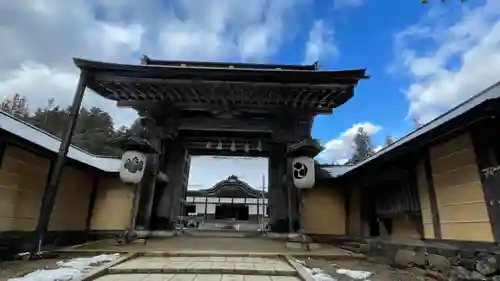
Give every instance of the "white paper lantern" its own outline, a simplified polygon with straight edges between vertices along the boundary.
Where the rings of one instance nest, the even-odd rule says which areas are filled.
[[[136,184],[140,182],[143,177],[146,164],[146,156],[144,153],[137,151],[127,151],[123,153],[121,164],[120,173],[120,179],[125,183],[129,183]]]
[[[308,189],[313,187],[315,183],[315,164],[313,159],[309,157],[305,156],[301,156],[294,159],[292,163],[292,173],[294,185],[299,189]]]

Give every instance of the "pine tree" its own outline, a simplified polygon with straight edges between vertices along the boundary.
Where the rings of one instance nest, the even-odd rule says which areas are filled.
[[[394,144],[394,141],[391,136],[388,136],[386,140],[386,146],[388,146],[392,144],[393,142]]]
[[[115,137],[120,134],[119,130],[115,131],[113,121],[110,115],[99,108],[93,107],[89,109],[83,107],[80,111],[72,141],[72,144],[90,153],[99,155],[116,156],[120,156],[122,152],[120,148],[108,143]],[[64,128],[68,125],[70,108],[62,108],[54,104],[54,99],[50,99],[45,107],[37,109],[35,113],[26,120],[33,125],[61,139]],[[128,128],[121,128],[125,132]]]
[[[373,146],[372,146],[370,137],[366,131],[361,127],[360,127],[357,132],[355,137],[354,138],[353,142],[354,148],[354,152],[349,162],[349,164],[355,164],[362,161],[372,155],[374,152]]]
[[[127,131],[128,134],[133,135],[141,136],[142,138],[146,132],[146,128],[142,125],[140,117],[139,119],[138,117]]]
[[[415,129],[417,129],[421,127],[422,125],[417,118],[414,118],[412,119],[414,124]]]
[[[82,107],[77,122],[72,140],[72,144],[84,150],[97,155],[114,156],[120,156],[122,152],[120,148],[110,142],[117,137],[125,135],[135,135],[142,136],[147,131],[138,118],[130,127],[123,126],[115,131],[112,117],[106,112],[97,107],[88,108]],[[17,93],[10,97],[0,102],[0,110],[19,118],[42,130],[61,139],[64,130],[68,124],[69,118],[70,107],[64,108],[56,105],[53,98],[49,99],[44,107],[38,108],[33,114],[29,114],[27,98]]]
[[[11,98],[7,98],[2,101],[0,105],[0,109],[3,111],[23,120],[25,120],[29,115],[29,110],[27,101],[25,97],[17,93],[15,93]]]

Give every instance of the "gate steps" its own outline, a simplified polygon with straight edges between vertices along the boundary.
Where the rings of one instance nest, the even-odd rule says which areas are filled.
[[[240,238],[257,237],[261,237],[262,233],[258,231],[246,231],[224,230],[210,230],[206,229],[202,230],[198,229],[184,229],[180,235],[190,236],[195,237],[210,237],[233,238]]]

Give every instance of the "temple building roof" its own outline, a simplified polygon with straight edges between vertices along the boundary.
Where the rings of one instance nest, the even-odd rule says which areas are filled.
[[[254,189],[249,185],[245,182],[241,180],[236,176],[232,175],[226,179],[219,182],[215,184],[212,188],[199,190],[188,190],[187,196],[200,197],[221,197],[244,198],[262,198],[263,194],[261,190]],[[264,197],[268,198],[267,197],[267,192],[264,192]]]
[[[254,65],[253,67],[222,67],[223,63],[214,63],[210,64],[160,61],[163,64],[132,65],[109,63],[79,59],[74,59],[75,65],[88,74],[87,86],[103,97],[117,101],[119,105],[137,108],[142,104],[154,101],[163,101],[177,109],[186,108],[190,110],[219,105],[230,105],[240,108],[244,107],[265,109],[272,111],[280,107],[307,110],[313,115],[321,113],[330,113],[332,109],[341,105],[350,99],[354,93],[354,88],[360,80],[366,78],[364,69],[333,71],[320,71],[308,66],[302,68],[281,66],[273,68]]]

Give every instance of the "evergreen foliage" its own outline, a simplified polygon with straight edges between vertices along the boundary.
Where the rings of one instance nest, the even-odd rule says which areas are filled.
[[[72,141],[72,144],[92,154],[107,156],[120,156],[122,152],[120,148],[115,145],[108,144],[111,140],[126,135],[130,135],[139,132],[143,129],[138,119],[128,128],[123,126],[115,130],[112,117],[106,112],[97,107],[88,108],[82,107],[75,129]],[[44,107],[38,108],[31,114],[26,97],[16,93],[16,94],[3,100],[0,104],[0,110],[10,114],[38,128],[61,139],[65,126],[69,123],[69,107],[63,108],[54,104],[54,99],[49,99]]]
[[[361,127],[357,131],[356,135],[353,140],[354,152],[351,158],[348,162],[348,164],[355,164],[360,162],[372,155],[375,152],[371,143],[371,139],[368,133]]]

